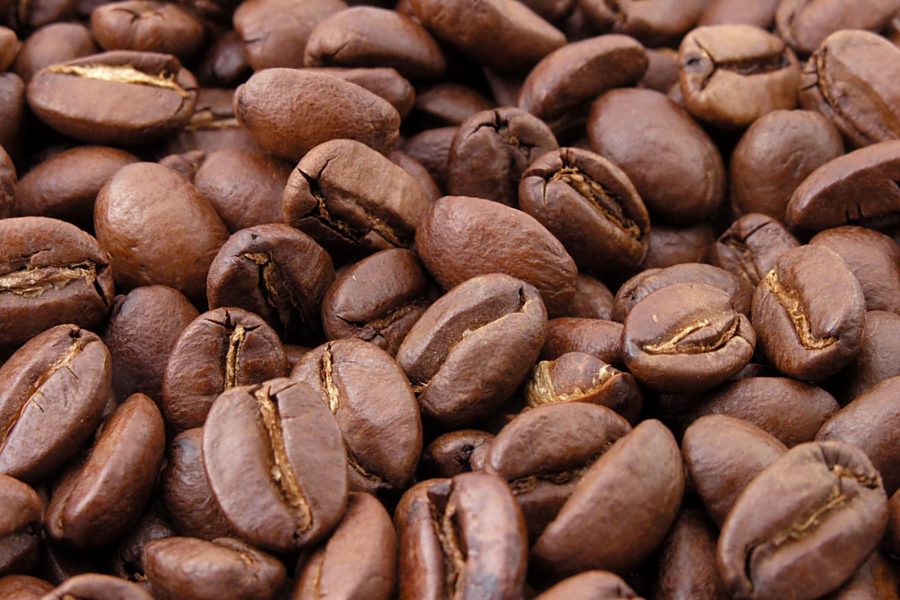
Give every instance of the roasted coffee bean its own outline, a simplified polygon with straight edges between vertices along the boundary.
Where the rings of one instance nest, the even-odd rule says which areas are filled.
[[[400,117],[397,111],[384,99],[356,85],[329,75],[296,69],[274,68],[257,73],[237,89],[235,96],[235,114],[241,124],[246,127],[256,142],[269,153],[295,162],[316,146],[333,139],[346,138],[360,142],[382,152],[391,149],[397,140]]]
[[[588,133],[593,150],[616,164],[627,174],[650,211],[675,224],[686,224],[707,218],[717,210],[724,196],[725,186],[724,166],[718,150],[705,132],[684,110],[659,92],[645,89],[624,89],[607,92],[594,102],[588,123]],[[640,120],[633,117],[637,114],[641,115]]]
[[[120,405],[105,423],[93,446],[85,463],[66,473],[54,491],[45,518],[48,533],[53,539],[80,548],[90,548],[102,546],[122,536],[138,519],[156,482],[162,464],[165,445],[165,434],[162,416],[153,401],[143,394],[136,394]]]
[[[551,120],[577,109],[583,109],[585,105],[608,89],[633,85],[639,81],[647,69],[648,57],[643,47],[631,37],[613,34],[593,38],[566,45],[547,56],[530,72],[524,82],[518,103],[519,107],[545,120]]]
[[[624,360],[629,369],[639,381],[658,391],[681,393],[696,393],[713,387],[726,380],[744,367],[753,355],[757,337],[746,316],[736,311],[729,295],[719,289],[701,284],[673,284],[651,293],[636,304],[626,317],[622,340]]]
[[[865,301],[861,287],[840,256],[823,246],[804,246],[785,252],[757,287],[753,298],[752,321],[756,326],[762,351],[775,367],[784,374],[801,379],[818,381],[833,375],[852,359],[859,346],[865,324]]]
[[[830,119],[852,145],[860,147],[900,137],[900,110],[898,104],[900,89],[895,83],[900,72],[900,49],[880,36],[866,31],[850,30],[835,32],[826,38],[805,65],[798,98],[805,109],[820,111]]]
[[[866,325],[859,348],[852,362],[836,376],[839,396],[844,402],[850,401],[880,382],[900,374],[900,361],[895,360],[900,349],[900,314],[881,311],[868,311],[866,319]]]
[[[666,94],[673,86],[677,86],[679,74],[678,52],[670,48],[645,49],[648,59],[647,69],[636,87],[649,88]]]
[[[842,0],[837,1],[817,0],[810,1],[796,0],[783,0],[779,3],[775,16],[778,35],[788,43],[801,55],[808,55],[814,52],[829,35],[839,29],[881,31],[900,9],[900,3],[896,0],[868,0],[861,4]]]
[[[25,84],[15,73],[0,73],[0,118],[0,146],[7,148],[15,155],[20,142],[21,130],[25,114]]]
[[[541,361],[535,366],[525,392],[527,402],[531,407],[564,402],[582,402],[605,406],[620,414],[631,423],[636,423],[642,407],[642,396],[634,378],[630,373],[619,371],[595,356],[578,352],[564,354],[553,361]]]
[[[411,137],[402,145],[402,150],[424,166],[436,184],[441,189],[447,189],[447,168],[451,146],[458,130],[457,125],[426,130]]]
[[[739,214],[761,213],[782,221],[793,192],[815,169],[843,154],[843,143],[839,132],[824,116],[817,112],[796,110],[790,111],[776,110],[761,117],[753,123],[742,137],[731,156],[729,189],[732,208]]]
[[[28,85],[28,100],[30,108],[40,119],[59,132],[83,141],[102,144],[125,145],[146,144],[164,139],[184,127],[190,120],[196,100],[197,81],[173,56],[148,52],[114,51],[81,58],[49,66],[37,73]]]
[[[455,83],[440,83],[416,94],[414,109],[411,117],[420,128],[441,127],[451,125],[457,126],[461,124],[472,115],[479,112],[491,109],[494,105],[490,100],[474,89]]]
[[[167,513],[177,531],[183,535],[210,540],[231,535],[231,527],[225,519],[214,497],[203,465],[202,452],[202,428],[193,428],[178,434],[172,441],[168,449],[166,466],[162,473],[160,481],[160,494]]]
[[[234,87],[249,77],[251,69],[245,53],[245,46],[235,30],[227,30],[210,44],[205,54],[196,68],[196,74],[200,84],[225,87]]]
[[[674,600],[684,598],[691,598],[697,600],[725,600],[728,596],[718,571],[716,561],[716,541],[718,532],[705,514],[700,511],[687,509],[681,512],[663,544],[658,569],[654,598],[658,600]]]
[[[887,523],[887,503],[880,476],[860,449],[838,442],[811,442],[790,450],[752,481],[740,496],[722,528],[718,546],[718,559],[721,573],[731,594],[739,598],[818,598],[840,586],[864,561],[877,545]]]
[[[404,249],[391,249],[378,252],[348,267],[340,273],[326,293],[322,302],[322,319],[326,335],[331,340],[355,337],[375,345],[394,355],[408,332],[435,298],[431,283],[414,252]]]
[[[587,275],[579,274],[576,280],[576,289],[573,297],[566,312],[569,317],[607,320],[611,318],[614,301],[614,297],[607,286],[599,280]]]
[[[44,509],[44,503],[35,491],[27,485],[8,475],[0,474],[0,536],[0,576],[28,570],[39,560],[41,515]]]
[[[624,364],[622,360],[621,341],[623,327],[621,323],[607,320],[565,317],[549,320],[546,341],[541,353],[541,360],[554,360],[567,353],[576,352],[590,354],[612,365],[620,366]]]
[[[78,23],[52,23],[37,30],[27,37],[15,57],[14,71],[27,83],[42,69],[51,65],[61,63],[81,57],[95,54],[97,49],[91,34],[87,27]]]
[[[289,226],[277,222],[243,229],[234,234],[221,248],[210,266],[207,278],[207,296],[210,308],[239,307],[260,316],[285,339],[305,339],[316,334],[320,327],[319,315],[322,298],[335,276],[331,258],[312,238]]]
[[[0,320],[5,324],[0,330],[0,347],[13,348],[27,341],[37,334],[60,323],[71,323],[84,327],[94,327],[105,317],[112,301],[113,287],[110,258],[94,238],[72,225],[58,220],[40,217],[0,219]]]
[[[74,325],[59,325],[33,337],[14,354],[0,369],[0,464],[0,472],[30,482],[38,481],[71,458],[95,430],[111,392],[111,361],[109,352],[98,336]]]
[[[752,3],[747,3],[742,0],[711,0],[706,6],[699,20],[699,25],[703,26],[712,25],[741,23],[751,25],[765,29],[770,29],[775,17],[775,12],[781,0],[763,0]]]
[[[20,43],[15,31],[4,26],[0,26],[0,72],[6,71],[14,62],[20,49]]]
[[[900,597],[900,575],[897,571],[892,561],[876,551],[869,558],[844,585],[831,595],[828,596],[829,600],[853,600],[857,598],[884,598],[888,600],[895,600]]]
[[[397,361],[409,377],[425,415],[446,427],[460,427],[489,415],[511,396],[537,358],[545,339],[547,327],[546,310],[538,292],[533,286],[507,275],[495,273],[472,278],[451,290],[429,307],[412,328],[398,350]],[[477,378],[470,377],[473,372],[480,373]]]
[[[335,13],[347,9],[347,4],[342,0],[250,0],[240,4],[233,17],[234,28],[244,42],[244,52],[249,63],[255,71],[276,67],[302,67],[305,48],[309,37],[316,25]]]
[[[438,44],[421,25],[409,18],[394,11],[374,7],[360,6],[333,14],[317,25],[308,38],[305,50],[304,63],[306,67],[323,66],[356,67],[393,67],[403,76],[411,79],[436,78],[442,77],[446,68],[446,62]]]
[[[177,535],[165,515],[161,506],[157,503],[153,503],[147,510],[131,531],[117,543],[112,551],[108,566],[110,574],[136,583],[149,590],[149,585],[146,579],[142,559],[142,553],[144,546],[153,541],[170,537]]]
[[[689,33],[682,42],[679,50],[680,70],[680,84],[687,110],[698,119],[726,129],[738,129],[748,126],[760,117],[775,110],[795,108],[797,101],[797,88],[800,78],[800,71],[796,57],[784,41],[762,29],[751,25],[736,24],[701,27]]]
[[[419,183],[426,195],[432,203],[438,199],[442,194],[434,180],[421,162],[401,150],[392,150],[388,155],[392,162],[406,171]]]
[[[756,213],[749,213],[736,220],[717,240],[710,249],[710,259],[713,264],[741,278],[751,285],[756,286],[774,266],[782,254],[801,245],[781,223],[771,217]]]
[[[827,421],[818,432],[816,439],[845,442],[851,444],[864,451],[880,474],[884,484],[885,491],[889,496],[900,487],[900,455],[898,455],[896,433],[900,424],[900,411],[897,406],[897,398],[900,393],[900,376],[883,381],[855,399]]]
[[[813,245],[821,245],[832,250],[840,256],[860,284],[865,298],[867,310],[877,310],[890,311],[900,314],[900,246],[888,236],[864,227],[846,226],[826,230],[813,237],[809,243]]]
[[[900,193],[896,181],[900,174],[900,140],[872,145],[836,158],[820,167],[810,174],[794,192],[787,207],[786,216],[787,224],[816,231],[847,224],[885,219],[889,220],[896,219],[900,209]]]
[[[89,573],[72,577],[44,596],[44,600],[133,600],[153,600],[153,596],[137,585],[116,577],[93,573]]]
[[[444,288],[448,289],[478,275],[490,273],[504,273],[535,286],[539,290],[550,316],[562,315],[573,295],[577,272],[574,262],[563,246],[551,233],[532,217],[518,210],[478,198],[447,196],[434,203],[421,220],[416,231],[416,243],[417,251],[425,266]]]
[[[774,437],[747,421],[724,415],[711,415],[699,418],[685,431],[681,448],[688,475],[711,517],[719,527],[723,523],[741,492],[749,482],[787,451],[787,447]]]
[[[494,436],[488,432],[471,429],[452,431],[437,437],[425,450],[422,457],[421,466],[422,471],[432,477],[452,477],[461,473],[480,470],[483,466],[486,455],[490,448]]]
[[[410,489],[404,498],[407,507],[402,511],[398,508],[400,539],[399,562],[399,597],[406,600],[432,598],[490,598],[498,600],[512,600],[521,598],[526,569],[528,547],[524,521],[516,500],[503,480],[496,476],[483,473],[464,473],[453,478],[431,480]]]
[[[624,321],[634,306],[649,294],[670,285],[690,283],[708,285],[727,293],[735,309],[744,314],[749,314],[754,284],[722,269],[700,263],[686,263],[658,270],[647,269],[623,283],[620,287],[616,295],[611,318],[618,321]]]
[[[288,372],[288,362],[277,334],[258,316],[238,308],[219,308],[202,314],[183,330],[169,356],[162,388],[162,408],[167,424],[176,431],[202,426],[211,406],[221,393],[237,386],[259,384],[266,380],[285,376]]]
[[[326,544],[309,557],[299,573],[290,600],[320,600],[331,597],[352,598],[366,598],[372,600],[388,600],[394,591],[396,583],[397,555],[397,535],[387,511],[374,497],[367,493],[350,493],[347,510],[342,520]]]
[[[607,571],[587,571],[562,581],[536,597],[535,600],[598,600],[641,599],[620,577]]]
[[[252,138],[247,130],[240,125],[235,117],[233,105],[233,90],[213,88],[200,88],[192,117],[189,124],[166,143],[166,150],[174,155],[199,150],[212,155],[221,150],[233,149],[254,152],[254,157],[247,157],[248,165],[240,165],[239,170],[247,169],[253,175],[260,171],[264,173],[277,172],[285,166],[276,160],[262,161],[259,157],[262,153],[260,148]],[[256,197],[265,196],[253,190],[248,192]],[[234,177],[234,173],[226,172],[226,177]],[[230,216],[224,214],[223,219]],[[188,179],[193,180],[193,174]],[[275,179],[279,177],[270,175]]]
[[[148,543],[143,552],[143,562],[147,576],[156,597],[162,600],[213,600],[227,597],[237,600],[270,600],[276,597],[285,582],[285,569],[280,561],[236,539],[222,538],[210,541],[184,537],[172,537]]]
[[[885,544],[890,551],[896,555],[900,552],[900,490],[890,498],[889,505],[889,523],[885,538]]]
[[[103,4],[91,13],[91,30],[99,45],[106,50],[128,50],[157,52],[171,54],[183,59],[190,59],[203,44],[205,31],[202,23],[195,15],[177,4],[160,2],[155,0],[125,0]]]
[[[571,495],[532,547],[531,558],[537,569],[559,576],[565,576],[591,569],[606,569],[616,572],[624,572],[639,565],[660,543],[677,515],[684,489],[683,467],[677,444],[669,431],[658,421],[646,420],[618,441],[584,472]]]
[[[114,277],[121,286],[127,289],[143,285],[163,284],[177,289],[193,300],[201,302],[205,298],[207,269],[227,237],[227,231],[212,206],[191,183],[170,169],[154,163],[134,163],[119,170],[100,191],[95,208],[94,225],[100,245],[110,254]]]
[[[356,141],[344,139],[330,141],[317,146],[306,154],[291,174],[283,195],[283,208],[286,222],[310,235],[327,249],[338,254],[366,254],[385,249],[411,246],[418,223],[431,204],[423,190],[411,175],[374,150]]]
[[[109,349],[112,359],[112,388],[117,399],[124,399],[134,393],[140,392],[159,402],[161,398],[163,379],[168,359],[181,333],[199,314],[185,296],[176,290],[163,286],[138,287],[126,295],[115,297],[108,322],[102,336]]]
[[[504,107],[474,114],[461,124],[451,144],[447,166],[447,188],[449,193],[456,196],[469,196],[491,200],[508,205],[516,205],[520,179],[531,163],[546,153],[555,150],[559,147],[552,132],[542,120],[520,109]]]
[[[53,590],[53,585],[38,578],[25,575],[12,575],[4,577],[0,577],[0,599],[5,600],[40,600],[49,592]]]
[[[309,386],[334,415],[342,432],[347,450],[350,487],[355,491],[392,492],[404,489],[411,479],[422,452],[422,430],[418,404],[403,371],[386,352],[361,340],[349,339],[330,342],[305,354],[291,373],[291,379]]]
[[[329,75],[355,84],[373,93],[387,101],[397,110],[400,115],[401,119],[405,119],[412,109],[416,99],[416,93],[412,84],[393,68],[356,68],[323,67],[303,69],[307,71]]]
[[[522,413],[502,429],[494,439],[485,457],[484,471],[505,479],[522,510],[530,539],[535,541],[554,519],[575,490],[587,470],[620,438],[632,430],[623,418],[604,407],[578,402],[542,406]],[[555,440],[551,445],[545,440]]]
[[[15,167],[7,152],[0,145],[0,219],[11,217],[15,207],[15,199],[17,184],[17,175]]]
[[[565,148],[543,155],[530,165],[523,175],[519,188],[519,204],[521,209],[535,218],[560,240],[581,270],[597,272],[622,271],[635,268],[641,264],[649,247],[650,219],[643,202],[626,174],[610,161],[589,151],[576,148]]]
[[[23,176],[16,188],[15,212],[20,216],[32,215],[50,217],[70,222],[88,231],[92,230],[95,201],[100,190],[119,169],[138,160],[135,156],[127,152],[109,147],[93,146],[80,146],[60,153],[41,163]]]
[[[285,379],[274,379],[260,385],[238,387],[223,393],[212,407],[203,431],[203,460],[214,495],[225,516],[238,534],[249,543],[269,550],[283,552],[311,545],[329,533],[345,513],[348,491],[348,464],[341,431],[327,404],[310,387]]]
[[[512,0],[460,0],[450,3],[439,0],[412,0],[412,6],[418,19],[435,35],[478,63],[501,72],[524,72],[549,53],[565,45],[566,41],[565,35],[536,14],[523,3]]]
[[[93,573],[101,569],[101,563],[98,559],[96,554],[82,550],[70,550],[51,542],[49,538],[45,536],[43,540],[42,554],[38,570],[40,576],[54,585],[61,585],[69,579],[81,575]]]
[[[664,268],[685,263],[699,263],[707,262],[709,250],[715,239],[712,230],[707,223],[686,227],[672,227],[658,222],[653,224],[649,237],[649,249],[642,265],[643,269]]]
[[[578,0],[578,4],[588,22],[601,31],[612,31],[629,35],[648,45],[655,46],[664,45],[675,40],[690,29],[698,20],[705,6],[704,2],[697,0],[654,0],[650,1],[628,0],[613,3],[606,0]]]

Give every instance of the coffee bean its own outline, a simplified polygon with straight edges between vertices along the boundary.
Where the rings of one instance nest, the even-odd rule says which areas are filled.
[[[516,204],[520,179],[531,164],[544,154],[559,148],[557,141],[549,127],[536,117],[518,108],[502,108],[476,113],[463,122],[456,133],[450,148],[447,165],[447,189],[450,194],[456,196],[469,196],[491,200],[512,206]]]
[[[156,52],[171,54],[183,59],[189,59],[195,54],[204,42],[204,26],[195,15],[176,4],[159,2],[155,0],[124,0],[101,5],[91,13],[91,30],[98,43],[106,50],[130,50]]]
[[[422,92],[416,94],[414,110],[411,117],[420,128],[441,127],[450,125],[455,126],[460,125],[473,114],[493,108],[493,103],[476,90],[459,84],[451,83],[439,83]]]
[[[89,56],[49,66],[37,73],[28,85],[28,100],[30,108],[40,119],[59,132],[83,141],[104,144],[145,144],[165,139],[189,123],[196,99],[197,82],[175,57],[163,54],[122,50]]]
[[[142,394],[135,394],[119,406],[105,423],[91,450],[86,462],[65,474],[53,493],[45,518],[48,533],[54,539],[82,549],[102,546],[120,537],[136,522],[150,495],[162,465],[165,442],[164,424],[158,409],[151,399]]]
[[[331,67],[304,68],[304,71],[330,75],[358,85],[389,102],[400,114],[401,119],[405,119],[412,109],[416,99],[416,92],[412,84],[393,68],[353,68]]]
[[[682,41],[679,52],[681,88],[688,111],[699,119],[724,129],[738,129],[748,126],[760,117],[775,110],[795,108],[797,101],[796,89],[801,75],[796,57],[784,41],[760,28],[749,25],[738,24],[701,27],[690,32]]]
[[[94,573],[90,573],[69,578],[62,584],[45,595],[44,600],[63,600],[88,598],[92,600],[152,600],[153,596],[135,584],[116,577]]]
[[[22,80],[14,73],[0,73],[0,118],[0,145],[8,149],[15,154],[20,141],[21,131],[25,113],[25,86]]]
[[[837,375],[839,395],[844,402],[850,401],[880,382],[900,374],[900,363],[895,359],[900,348],[900,314],[881,311],[868,311],[866,319],[866,325],[859,348],[853,360]]]
[[[210,308],[237,307],[259,315],[285,339],[308,339],[320,330],[319,314],[322,298],[334,278],[333,262],[326,252],[307,235],[284,224],[274,223],[242,229],[233,235],[221,248],[210,266],[207,278],[207,296]]]
[[[897,138],[900,134],[900,112],[897,108],[897,100],[900,95],[900,88],[895,85],[896,75],[900,73],[900,49],[876,34],[864,31],[836,31],[827,37],[805,65],[798,98],[805,109],[818,111],[827,116],[853,146],[860,147]]]
[[[555,360],[567,353],[578,352],[592,355],[607,363],[617,366],[623,366],[621,340],[623,327],[621,323],[605,320],[567,317],[563,318],[551,319],[548,323],[547,338],[541,353],[541,360]]]
[[[24,82],[29,83],[34,75],[44,68],[49,66],[85,56],[94,55],[97,51],[97,47],[88,28],[78,23],[53,23],[38,29],[26,38],[15,57],[14,70]]]
[[[422,218],[416,231],[417,252],[428,270],[446,290],[475,276],[490,273],[504,273],[535,286],[539,290],[550,315],[555,316],[564,312],[574,293],[576,270],[574,262],[557,239],[535,219],[520,211],[482,199],[448,196],[435,202]]]
[[[17,184],[17,175],[15,166],[6,151],[0,145],[0,218],[6,218],[12,215],[15,207],[15,199]]]
[[[710,250],[710,259],[713,264],[743,279],[752,286],[756,286],[763,277],[773,268],[782,254],[801,245],[782,224],[770,217],[756,213],[749,213],[736,220],[717,240]]]
[[[896,555],[900,548],[900,492],[895,492],[889,502],[889,519],[888,530],[885,537],[885,545]]]
[[[845,584],[829,597],[835,600],[850,600],[855,597],[888,598],[895,598],[899,595],[900,578],[895,569],[891,560],[879,552],[874,552]]]
[[[870,221],[895,220],[900,212],[900,192],[895,182],[900,172],[900,141],[892,141],[873,145],[836,158],[812,172],[794,192],[787,207],[786,218],[788,224],[816,231],[847,224]]]
[[[400,118],[398,113],[387,101],[360,87],[329,75],[294,69],[274,68],[257,73],[237,89],[235,96],[235,113],[240,123],[247,128],[257,143],[272,154],[295,162],[317,145],[338,138],[347,138],[363,143],[381,152],[389,150],[397,141]]]
[[[189,124],[166,143],[166,151],[176,155],[198,150],[211,155],[221,150],[241,150],[254,153],[252,157],[245,155],[249,164],[240,166],[240,170],[248,170],[252,176],[260,172],[269,173],[273,171],[277,172],[285,166],[275,160],[266,160],[261,157],[262,151],[245,128],[241,126],[235,116],[233,105],[233,90],[213,88],[199,88],[197,101]],[[248,192],[256,197],[266,195],[253,190]],[[187,178],[193,182],[193,175],[199,168],[199,164]],[[226,172],[225,177],[234,177],[234,173]],[[278,175],[270,176],[278,180]],[[226,213],[225,218],[232,216]],[[264,205],[261,212],[266,211]],[[160,160],[160,164],[167,164]]]
[[[605,571],[587,571],[562,581],[536,597],[536,600],[600,600],[639,599],[638,595],[620,578],[615,574]]]
[[[238,308],[220,308],[202,314],[183,330],[169,356],[162,388],[162,410],[167,423],[177,431],[202,426],[211,406],[221,393],[237,386],[259,384],[266,380],[287,375],[288,363],[278,336],[260,317]]]
[[[533,286],[508,276],[497,273],[473,278],[454,288],[430,306],[412,328],[398,350],[397,361],[409,377],[425,415],[445,427],[467,425],[490,414],[511,396],[537,358],[546,336],[546,311],[537,291]],[[470,376],[473,372],[479,372],[477,379]]]
[[[664,93],[678,84],[678,77],[679,71],[677,51],[670,48],[658,48],[654,49],[645,49],[648,59],[648,66],[637,86],[654,90]]]
[[[880,476],[860,449],[838,442],[811,442],[792,449],[764,471],[746,487],[723,525],[718,545],[720,571],[731,593],[739,598],[817,598],[835,589],[848,578],[876,547],[887,523],[887,503]]]
[[[570,302],[567,313],[570,317],[609,320],[611,316],[614,300],[614,296],[603,282],[588,275],[579,274],[576,279],[576,287],[575,294]]]
[[[40,538],[41,514],[44,508],[44,504],[36,492],[29,486],[8,475],[0,474],[0,498],[2,502],[0,513],[0,576],[28,570],[37,562],[40,550]]]
[[[579,4],[588,22],[600,31],[612,31],[629,35],[648,45],[655,46],[665,45],[673,41],[689,30],[696,22],[704,9],[705,3],[697,0],[676,1],[670,0],[659,0],[645,1],[627,0],[617,3],[611,3],[604,0],[579,0]]]
[[[350,339],[330,342],[305,354],[291,373],[291,379],[309,386],[334,415],[343,434],[348,456],[350,487],[355,491],[388,493],[404,489],[411,479],[422,452],[422,429],[418,405],[407,380],[399,365],[384,351],[361,340]]]
[[[781,0],[765,0],[753,3],[747,3],[742,0],[710,0],[699,19],[699,26],[739,23],[753,25],[765,29],[770,29],[774,19],[776,10]]]
[[[480,470],[483,466],[485,457],[489,450],[494,436],[488,432],[471,429],[463,429],[444,434],[436,438],[425,450],[422,456],[421,471],[432,477],[452,477],[461,473]]]
[[[649,247],[650,220],[643,202],[626,174],[611,162],[594,153],[576,148],[565,148],[543,155],[530,165],[523,175],[519,188],[519,204],[521,209],[535,218],[560,240],[581,270],[592,272],[622,271],[634,268],[641,264]]]
[[[0,459],[0,472],[30,482],[39,480],[70,459],[93,432],[100,420],[107,400],[110,396],[111,362],[109,352],[98,336],[73,325],[59,325],[35,336],[19,349],[0,369]]]
[[[716,543],[718,532],[705,514],[698,510],[686,509],[681,512],[663,544],[659,562],[656,586],[653,597],[659,600],[674,600],[680,598],[694,598],[698,600],[725,600],[728,596],[718,571],[716,561]]]
[[[653,225],[649,235],[649,250],[641,266],[645,269],[670,267],[679,264],[704,262],[708,260],[709,250],[715,239],[711,228],[705,223],[687,227],[672,227],[658,222]]]
[[[211,541],[182,537],[170,537],[149,543],[144,549],[143,558],[147,576],[156,597],[163,599],[194,600],[204,600],[228,597],[237,600],[270,600],[276,597],[285,580],[285,567],[276,559],[236,539],[221,538]]]
[[[403,151],[423,165],[440,189],[447,189],[447,168],[451,146],[458,130],[457,125],[426,130],[411,137],[402,146]]]
[[[784,0],[779,3],[775,16],[778,35],[790,44],[799,54],[806,55],[813,53],[830,34],[840,29],[881,31],[900,8],[900,4],[895,0],[869,0],[863,6],[846,1],[832,2],[818,0],[803,2],[799,0]]]
[[[483,473],[465,473],[450,479],[430,480],[410,489],[404,498],[407,507],[402,511],[398,508],[400,539],[399,562],[399,585],[401,598],[480,597],[507,600],[521,598],[526,569],[528,546],[523,518],[515,499],[504,481],[496,476]]]
[[[268,550],[283,552],[308,546],[326,536],[340,520],[346,508],[348,489],[348,465],[341,432],[329,408],[312,388],[286,379],[274,379],[260,385],[238,387],[223,393],[212,407],[203,431],[203,460],[212,490],[222,511],[237,533],[248,542]]]
[[[200,302],[205,298],[206,276],[210,264],[227,237],[227,231],[212,206],[191,183],[172,170],[158,164],[142,162],[125,166],[115,173],[98,194],[94,215],[94,226],[101,245],[110,254],[113,274],[120,286],[128,289],[144,285],[163,284],[179,290],[192,300]]]
[[[151,591],[145,575],[142,559],[142,552],[144,547],[151,542],[177,535],[168,521],[160,504],[154,502],[147,510],[128,535],[121,539],[113,550],[109,562],[109,572],[116,576],[138,584],[146,590]]]
[[[752,320],[757,327],[761,349],[765,355],[780,372],[797,378],[816,381],[829,377],[850,361],[858,348],[865,325],[865,302],[861,287],[842,259],[834,252],[822,246],[803,246],[784,253],[773,268],[758,285],[753,297]]]
[[[245,51],[245,45],[235,30],[227,30],[212,41],[197,67],[196,74],[199,82],[204,85],[227,87],[234,87],[250,76],[251,69]]]
[[[13,348],[27,341],[37,334],[57,324],[70,323],[85,327],[95,327],[106,315],[112,302],[113,286],[110,258],[94,238],[72,225],[58,220],[40,217],[23,217],[0,220],[0,300],[0,320],[6,325],[0,329],[0,347]]]
[[[24,575],[12,575],[4,577],[0,577],[0,597],[4,600],[40,600],[49,592],[53,590],[53,585],[35,577]]]
[[[389,600],[396,584],[397,536],[389,515],[382,505],[372,495],[356,492],[350,494],[347,511],[342,520],[326,544],[308,559],[299,573],[290,600],[318,600],[327,595],[347,598],[364,597],[373,600]]]
[[[432,203],[438,199],[442,194],[436,183],[423,164],[416,159],[401,150],[392,150],[388,156],[392,162],[403,169],[412,176],[418,183]]]
[[[6,27],[0,26],[0,72],[6,71],[13,64],[20,49],[20,43],[15,31]]]

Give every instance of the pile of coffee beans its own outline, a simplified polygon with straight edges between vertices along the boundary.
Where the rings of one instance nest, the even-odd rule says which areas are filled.
[[[726,600],[900,600],[900,0],[0,0],[0,600]]]

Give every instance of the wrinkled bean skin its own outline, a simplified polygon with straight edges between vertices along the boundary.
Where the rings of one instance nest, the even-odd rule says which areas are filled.
[[[711,249],[711,263],[736,275],[754,286],[770,271],[783,253],[800,245],[796,238],[777,221],[767,216],[756,213],[749,213],[736,220],[718,239]]]

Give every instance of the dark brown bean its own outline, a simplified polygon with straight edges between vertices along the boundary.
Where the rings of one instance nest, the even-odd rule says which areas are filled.
[[[843,402],[847,402],[857,397],[882,381],[900,374],[900,361],[896,360],[900,347],[900,314],[881,311],[867,311],[866,325],[859,348],[853,360],[836,376],[837,392]]]
[[[106,50],[128,50],[157,52],[171,54],[183,59],[190,59],[203,44],[205,35],[204,26],[195,14],[176,4],[162,2],[155,0],[122,0],[101,5],[91,13],[91,30],[99,45]]]
[[[535,598],[535,600],[608,600],[631,599],[641,600],[639,596],[620,578],[615,574],[605,571],[587,571],[569,578],[555,585]]]
[[[710,259],[713,264],[741,278],[751,285],[756,286],[774,266],[782,254],[801,245],[782,224],[770,217],[756,213],[749,213],[736,220],[717,240],[711,248]]]
[[[146,600],[153,600],[152,596],[137,585],[119,578],[95,573],[89,573],[70,578],[53,590],[44,596],[44,600]]]
[[[29,570],[37,561],[40,551],[40,538],[41,514],[44,509],[44,503],[32,488],[14,478],[0,473],[0,538],[0,576]],[[1,591],[0,597],[5,597]]]
[[[818,0],[809,1],[795,0],[783,0],[779,3],[775,17],[778,34],[792,46],[799,54],[806,55],[813,53],[830,34],[840,29],[880,31],[885,27],[892,16],[900,10],[900,3],[896,0],[868,0],[861,4],[842,0],[838,2]]]
[[[27,83],[42,69],[49,66],[96,53],[97,48],[88,28],[78,23],[52,23],[37,30],[27,37],[15,57],[14,71]]]
[[[394,69],[390,68],[356,68],[322,67],[320,68],[308,68],[303,70],[332,76],[355,84],[379,96],[391,104],[400,114],[401,119],[405,119],[412,109],[417,98],[415,89],[410,82]]]
[[[53,590],[53,585],[45,581],[32,576],[22,575],[12,575],[4,577],[0,577],[0,600],[40,600],[49,592]]]
[[[581,352],[595,356],[607,363],[618,366],[623,366],[621,340],[623,327],[621,323],[606,320],[564,317],[550,320],[548,324],[547,338],[541,353],[541,360],[554,360],[567,353],[574,352]]]
[[[482,466],[494,436],[486,431],[470,429],[463,429],[444,434],[435,438],[424,451],[421,463],[421,471],[432,477],[452,477],[461,473],[480,470]]]
[[[663,544],[658,569],[658,575],[653,597],[657,600],[674,600],[690,598],[696,600],[726,600],[728,596],[718,571],[716,561],[716,541],[718,532],[707,516],[700,511],[688,509],[681,512]]]
[[[15,199],[17,183],[17,175],[15,167],[7,152],[0,145],[0,218],[6,218],[12,216],[15,206]]]
[[[705,3],[699,0],[626,0],[614,3],[603,0],[577,0],[588,22],[600,31],[611,31],[627,34],[648,45],[655,46],[664,45],[675,40],[694,26],[703,11]]]

